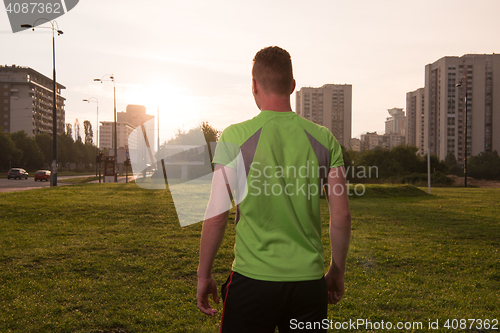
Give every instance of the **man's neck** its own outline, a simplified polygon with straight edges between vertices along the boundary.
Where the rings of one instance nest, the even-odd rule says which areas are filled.
[[[275,95],[268,95],[265,99],[261,101],[260,109],[263,110],[267,110],[279,112],[287,112],[292,111],[290,101],[290,97],[281,96]]]

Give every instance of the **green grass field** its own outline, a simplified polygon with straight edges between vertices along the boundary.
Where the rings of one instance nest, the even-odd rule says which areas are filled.
[[[11,193],[0,193],[0,332],[98,332],[102,333],[159,332],[218,332],[221,308],[216,318],[205,317],[196,307],[196,274],[201,223],[180,228],[171,198],[166,191],[140,189],[134,184],[86,184]],[[345,299],[337,305],[329,307],[329,320],[339,323],[364,319],[373,322],[423,322],[423,329],[403,330],[424,332],[453,331],[443,328],[448,319],[473,319],[500,319],[500,189],[456,188],[435,188],[430,196],[412,187],[370,185],[363,197],[350,200],[353,222],[352,242],[348,258]],[[233,256],[234,226],[230,224],[214,267],[214,275],[220,287],[228,275]],[[322,205],[325,248],[328,256],[328,210],[324,199]],[[468,320],[465,331],[482,332],[500,332],[500,322],[493,331]],[[428,320],[439,321],[440,330],[428,330]],[[384,331],[362,328],[357,331]]]

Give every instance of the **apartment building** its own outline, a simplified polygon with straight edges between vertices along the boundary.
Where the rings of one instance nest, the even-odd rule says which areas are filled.
[[[393,133],[391,134],[379,134],[375,131],[376,132],[368,132],[361,135],[360,144],[360,150],[371,150],[376,148],[391,149],[397,146],[405,144],[405,137],[402,135]]]
[[[352,122],[352,85],[346,84],[326,84],[318,88],[310,87],[302,87],[296,94],[296,113],[304,118],[309,120],[317,124],[324,126],[330,130],[343,147],[349,147],[350,145]]]
[[[414,146],[418,148],[418,153],[423,156],[427,151],[424,147],[424,108],[425,104],[424,92],[424,88],[420,88],[414,91],[406,93],[406,115],[407,119],[406,128],[406,144]]]
[[[113,149],[114,121],[101,121],[100,124],[99,147],[102,149]],[[130,123],[124,122],[117,122],[117,149],[122,149],[129,144],[128,141],[129,136],[135,128]]]
[[[53,133],[53,80],[31,68],[13,65],[9,66],[0,66],[0,127],[2,127],[4,133],[9,133],[24,130],[30,137],[34,137],[37,133]],[[57,134],[65,132],[65,98],[61,96],[61,90],[66,89],[62,84],[56,83],[57,105]]]
[[[465,154],[469,156],[476,155],[482,152],[500,151],[500,83],[500,54],[467,54],[460,57],[446,56],[425,67],[424,110],[423,145],[426,152],[428,147],[430,152],[444,159],[449,152],[454,153],[459,163],[464,163]],[[465,132],[466,116],[467,109],[467,130]],[[464,101],[467,96],[467,108]],[[460,87],[455,86],[460,83]]]
[[[361,140],[357,138],[351,138],[350,143],[350,149],[357,152],[361,151]]]
[[[146,108],[141,105],[127,105],[125,112],[117,112],[117,139],[118,143],[117,148],[120,149],[133,145],[135,148],[135,143],[129,143],[129,137],[133,130],[143,124],[145,124],[146,132],[149,138],[154,138],[154,125],[147,122],[155,118],[153,116],[146,114]],[[114,122],[110,121],[102,121],[100,127],[100,138],[99,140],[101,148],[106,148],[113,149],[113,144]],[[154,141],[149,143],[154,145]]]

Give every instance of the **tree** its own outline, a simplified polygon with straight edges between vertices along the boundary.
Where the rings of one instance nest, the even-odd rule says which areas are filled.
[[[74,142],[71,133],[71,131],[64,133],[58,135],[58,161],[61,166],[64,167],[69,163],[73,162],[74,158],[73,153],[73,146]]]
[[[174,145],[188,145],[199,146],[210,142],[214,142],[218,141],[221,132],[213,127],[207,122],[203,122],[187,131],[183,131],[178,129],[173,138],[163,143],[160,148],[157,154],[157,160],[167,158],[175,158],[183,160],[188,160],[191,158],[198,160],[200,157],[195,150],[176,149],[172,150],[167,146]],[[207,167],[211,162],[209,158],[208,150],[206,150],[207,154],[202,157],[206,162],[204,166],[191,166],[189,173],[193,177],[201,176],[207,173]],[[179,172],[175,171],[173,166],[167,166],[166,170],[169,175],[178,173],[180,178],[180,167],[177,167]],[[157,176],[164,177],[158,173]]]
[[[451,167],[452,166],[457,165],[457,161],[455,156],[453,152],[448,152],[448,153],[445,158],[445,160],[444,160],[447,165]]]
[[[413,146],[407,146],[401,145],[395,147],[390,150],[390,158],[398,161],[400,167],[403,171],[403,173],[413,173],[424,172],[427,170],[423,168],[422,158],[417,154],[418,148]]]
[[[77,164],[77,165],[81,163],[85,164],[87,157],[85,146],[81,140],[78,140],[74,142],[72,152],[72,162]]]
[[[497,151],[492,152],[482,152],[475,156],[470,157],[467,164],[468,168],[468,172],[471,177],[479,179],[500,179],[500,157]]]
[[[67,135],[71,137],[73,136],[72,130],[72,126],[71,123],[66,123],[66,135]]]
[[[23,151],[23,154],[20,161],[19,161],[22,167],[27,168],[37,169],[43,167],[44,156],[41,150],[38,146],[34,138],[29,137],[25,131],[21,130],[10,134],[11,137],[17,148]]]
[[[82,140],[80,132],[80,124],[78,119],[76,119],[74,125],[75,136],[74,141],[79,141],[81,142]]]
[[[23,153],[20,149],[18,149],[9,134],[3,132],[3,130],[0,126],[0,169],[6,170],[10,167],[16,166],[20,161],[22,157]]]
[[[52,142],[52,135],[47,133],[39,133],[35,135],[35,141],[37,144],[41,152],[43,153],[44,157],[44,163],[48,166],[52,165],[51,164],[52,157],[53,153],[52,151],[53,147]]]
[[[349,182],[353,180],[352,173],[352,169],[355,169],[355,162],[358,155],[356,151],[354,151],[351,149],[347,149],[343,146],[341,146],[343,155],[344,166],[346,173],[346,178]]]
[[[439,172],[445,174],[447,174],[449,170],[449,168],[447,164],[443,161],[440,161],[438,156],[436,155],[431,154],[431,166],[432,172]],[[427,161],[427,155],[424,156],[424,161]]]
[[[222,131],[218,130],[211,126],[208,122],[204,121],[200,125],[205,137],[206,142],[217,142],[219,138]]]
[[[416,179],[425,178],[427,173],[427,156],[422,157],[417,154],[418,148],[411,146],[400,145],[389,150],[380,148],[376,148],[372,150],[366,150],[359,153],[359,158],[356,158],[356,168],[361,166],[368,170],[376,166],[377,170],[378,178],[388,181],[405,181],[409,179]],[[431,155],[431,163],[432,173],[438,172],[439,173],[447,174],[448,170],[448,166],[435,155]]]
[[[449,173],[460,177],[464,176],[463,165],[462,166],[458,165],[456,158],[453,152],[449,152],[446,156],[444,161],[449,168]]]
[[[93,132],[91,123],[87,120],[85,120],[83,124],[84,124],[85,144],[86,145],[92,145],[93,143]]]
[[[203,122],[198,125],[194,127],[187,131],[185,131],[178,129],[173,138],[164,143],[162,146],[166,144],[169,145],[200,145],[203,141],[208,142],[217,142],[221,132],[213,127],[207,122]]]

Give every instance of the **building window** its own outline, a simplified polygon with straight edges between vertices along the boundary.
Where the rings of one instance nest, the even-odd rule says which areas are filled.
[[[4,99],[4,103],[8,103],[8,99]]]
[[[4,126],[7,126],[8,124],[9,123],[5,121],[4,124]]]

